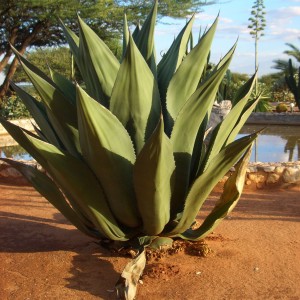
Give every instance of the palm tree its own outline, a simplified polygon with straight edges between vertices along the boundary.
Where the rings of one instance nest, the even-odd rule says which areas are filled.
[[[281,71],[277,74],[281,77],[284,78],[287,85],[290,91],[293,95],[296,103],[299,109],[300,109],[300,49],[294,45],[290,43],[286,43],[286,45],[290,47],[290,49],[283,52],[286,54],[291,58],[287,60],[280,59],[272,61],[276,64],[272,67],[274,68]],[[297,62],[293,64],[293,60]]]
[[[300,62],[300,48],[296,47],[295,45],[290,43],[286,43],[286,45],[290,47],[290,50],[287,50],[283,52],[286,54],[297,61],[299,64]],[[279,70],[281,74],[282,73],[286,73],[289,67],[289,60],[279,59],[272,61],[276,64],[272,67],[275,69]],[[294,71],[298,70],[297,69],[295,66]]]
[[[299,48],[294,45],[290,43],[287,43],[285,44],[291,48],[291,50],[288,50],[284,51],[284,53],[295,58],[297,61],[298,62],[300,63],[300,48]],[[299,39],[300,41],[300,38]]]

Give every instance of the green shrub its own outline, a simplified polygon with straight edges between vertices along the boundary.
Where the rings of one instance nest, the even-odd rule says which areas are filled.
[[[1,116],[7,119],[12,119],[29,118],[30,114],[20,97],[15,94],[13,94],[9,96],[4,98],[2,103],[2,107],[0,109],[0,116]]]

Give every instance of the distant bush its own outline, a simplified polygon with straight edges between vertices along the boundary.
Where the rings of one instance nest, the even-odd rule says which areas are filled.
[[[286,104],[282,103],[278,104],[276,107],[276,111],[279,113],[288,111],[288,108]]]
[[[15,119],[26,118],[30,117],[30,113],[29,112],[21,100],[17,95],[13,94],[11,95],[6,97],[3,102],[2,106],[0,108],[0,116],[1,116],[7,119]]]

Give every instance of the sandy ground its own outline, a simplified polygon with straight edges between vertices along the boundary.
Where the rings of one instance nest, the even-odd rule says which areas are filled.
[[[212,252],[205,258],[182,253],[149,262],[142,283],[139,287],[137,299],[214,299],[300,299],[300,186],[288,189],[262,190],[246,190],[239,204],[229,218],[226,219],[206,241]],[[102,248],[93,241],[76,230],[49,204],[36,192],[31,187],[0,184],[0,300],[51,299],[116,299],[111,291],[128,259],[123,257],[111,256],[110,252]],[[215,191],[205,209],[209,208],[218,195]]]

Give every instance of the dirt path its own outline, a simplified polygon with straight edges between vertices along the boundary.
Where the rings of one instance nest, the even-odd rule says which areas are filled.
[[[229,219],[228,217],[206,241],[212,251],[206,258],[182,254],[174,255],[149,264],[138,292],[138,299],[156,300],[165,299],[211,299],[215,300],[228,299],[232,300],[239,299],[300,299],[300,188],[296,187],[288,190],[260,190],[254,191],[246,190],[239,204]],[[30,187],[1,184],[0,192],[0,300],[73,299],[115,299],[111,291],[128,259],[121,257],[110,257],[110,253],[76,230],[49,204]],[[214,193],[206,207],[207,210],[218,193]]]

